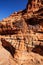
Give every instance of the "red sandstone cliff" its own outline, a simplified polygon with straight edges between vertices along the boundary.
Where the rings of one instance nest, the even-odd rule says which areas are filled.
[[[17,12],[16,12],[12,14],[8,17],[4,19],[0,22],[0,48],[1,46],[0,51],[1,49],[0,54],[0,58],[1,56],[0,61],[1,59],[0,65],[10,65],[8,64],[13,65],[43,65],[43,0],[28,0],[28,2],[25,10]]]

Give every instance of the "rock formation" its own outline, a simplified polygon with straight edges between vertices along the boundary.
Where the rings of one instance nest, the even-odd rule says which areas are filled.
[[[26,7],[27,8],[22,11],[16,12],[15,12],[8,17],[4,19],[0,22],[0,45],[2,49],[0,49],[1,50],[3,51],[0,51],[0,54],[1,58],[0,59],[2,59],[2,62],[1,60],[0,65],[39,65],[43,65],[43,0],[28,0],[28,2]],[[9,62],[5,60],[8,60],[9,58]],[[2,52],[2,56],[1,54]],[[4,54],[6,55],[3,55]],[[9,56],[11,57],[8,57]],[[4,61],[4,64],[3,63]]]

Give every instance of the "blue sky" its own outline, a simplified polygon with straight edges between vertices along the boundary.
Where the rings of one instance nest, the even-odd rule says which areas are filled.
[[[0,0],[0,20],[2,20],[4,18],[8,17],[8,16],[16,11],[22,10],[25,9],[26,5],[28,0]]]

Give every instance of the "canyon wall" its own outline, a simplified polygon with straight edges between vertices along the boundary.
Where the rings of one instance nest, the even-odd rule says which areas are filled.
[[[0,52],[1,53],[2,53],[5,51],[5,54],[7,57],[6,53],[10,54],[8,56],[10,55],[9,59],[10,61],[9,60],[10,64],[11,65],[15,65],[13,64],[18,65],[43,65],[43,0],[28,0],[28,2],[26,7],[27,8],[22,11],[16,12],[15,12],[8,17],[4,19],[0,22],[0,44],[4,50],[4,51],[2,49],[3,52]],[[9,65],[9,63],[5,64],[3,65]],[[10,59],[11,57],[11,61]]]

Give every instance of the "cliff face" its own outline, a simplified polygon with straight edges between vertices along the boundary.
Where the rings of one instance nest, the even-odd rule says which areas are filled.
[[[3,51],[3,49],[2,50],[3,52],[0,52],[0,53],[3,53],[4,54],[3,52],[5,51],[5,54],[7,56],[6,53],[8,53],[9,54],[10,53],[10,56],[11,58],[8,57],[7,59],[9,59],[10,65],[13,65],[14,64],[16,65],[18,64],[18,65],[36,65],[37,64],[37,65],[43,65],[43,0],[28,0],[28,3],[27,3],[26,9],[22,11],[16,12],[12,14],[10,16],[4,19],[0,22],[0,46],[2,46],[2,48],[4,48],[5,50]],[[7,61],[4,61],[2,60],[2,62],[7,62]],[[6,60],[6,57],[4,59]],[[9,63],[6,64],[9,65]],[[8,51],[8,52],[6,52],[6,51]],[[5,63],[4,65],[6,65]],[[7,50],[5,51],[5,50]],[[2,64],[3,65],[3,63]],[[1,55],[1,54],[0,54]],[[3,56],[3,55],[2,55]],[[9,55],[8,55],[9,56]],[[3,57],[2,57],[3,58]],[[1,65],[1,64],[0,64]]]

